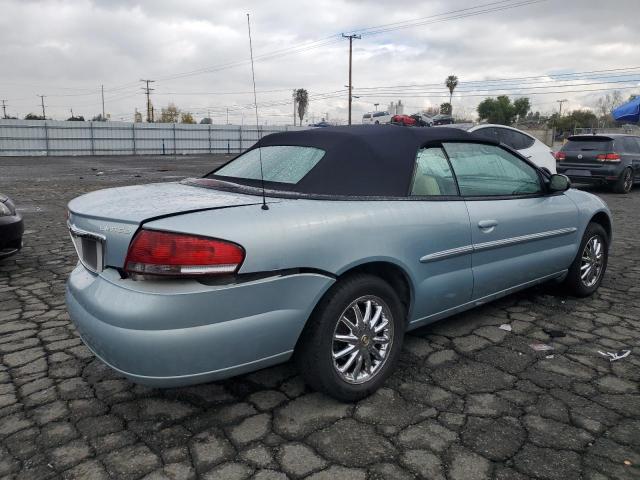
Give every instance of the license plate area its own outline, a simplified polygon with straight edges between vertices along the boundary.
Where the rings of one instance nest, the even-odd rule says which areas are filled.
[[[69,227],[71,238],[81,263],[89,270],[95,273],[100,273],[104,267],[104,247],[105,237],[101,235],[79,229],[71,224]]]

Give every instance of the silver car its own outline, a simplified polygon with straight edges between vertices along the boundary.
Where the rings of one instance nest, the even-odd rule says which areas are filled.
[[[246,152],[206,176],[180,182],[107,189],[84,195],[69,202],[69,230],[81,261],[69,277],[66,299],[70,316],[87,346],[104,362],[133,381],[163,387],[209,382],[284,362],[294,357],[304,378],[313,387],[344,401],[362,398],[379,388],[396,365],[405,332],[539,283],[554,280],[579,297],[592,294],[602,282],[613,228],[608,207],[596,196],[569,188],[567,177],[549,174],[504,145],[453,128],[413,129],[379,125],[317,129],[268,135]]]

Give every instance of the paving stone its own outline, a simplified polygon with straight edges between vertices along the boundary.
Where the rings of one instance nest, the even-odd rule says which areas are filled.
[[[280,392],[275,390],[263,390],[254,393],[248,397],[248,401],[252,403],[259,411],[268,411],[277,407],[287,401],[287,396]]]
[[[530,441],[539,446],[553,448],[578,450],[585,448],[587,444],[593,440],[593,436],[584,430],[567,425],[562,424],[550,419],[546,419],[542,417],[528,415],[524,417],[523,422],[528,431]]]
[[[452,447],[450,454],[451,458],[448,471],[448,475],[451,480],[481,480],[489,478],[491,463],[483,457],[460,447]]]
[[[443,452],[452,443],[457,440],[459,434],[443,426],[435,420],[427,420],[417,424],[409,426],[400,432],[398,436],[398,443],[404,447],[412,449],[428,449],[435,452]]]
[[[194,464],[198,472],[205,472],[225,460],[233,458],[235,451],[231,444],[221,434],[214,432],[202,432],[194,437],[190,443],[190,449]]]
[[[473,451],[489,459],[497,461],[503,461],[513,456],[522,446],[526,438],[526,432],[515,418],[507,417],[496,419],[491,419],[475,417],[470,417],[463,429],[461,437],[463,444]]]
[[[62,446],[53,448],[50,453],[51,464],[58,470],[65,470],[79,463],[91,455],[91,451],[89,446],[84,440],[74,440]]]
[[[278,460],[284,472],[294,477],[300,477],[308,475],[313,472],[323,469],[328,465],[326,461],[313,452],[310,448],[305,445],[292,443],[283,445],[279,451]]]
[[[160,466],[160,461],[157,455],[152,452],[149,448],[143,445],[137,445],[135,446],[129,446],[109,453],[104,459],[104,463],[110,475],[127,480],[138,478],[152,471]]]
[[[104,467],[96,460],[88,460],[64,472],[62,477],[66,480],[83,480],[87,479],[96,480],[107,480],[109,477]]]
[[[337,420],[346,416],[350,410],[349,406],[339,402],[319,393],[312,393],[296,399],[292,401],[282,408],[278,410],[274,418],[274,427],[275,431],[288,438],[300,438],[329,424]]]
[[[264,446],[259,444],[253,447],[247,449],[240,452],[240,458],[247,463],[256,467],[262,468],[266,468],[270,466],[273,462],[273,456],[269,449]]]
[[[243,480],[249,478],[252,473],[252,468],[240,463],[231,462],[222,464],[216,467],[202,476],[203,480]]]
[[[407,450],[400,456],[400,463],[412,472],[430,480],[445,480],[442,462],[438,456],[431,452],[426,450]]]
[[[307,477],[310,480],[332,480],[336,479],[347,480],[367,480],[366,472],[363,470],[338,466],[332,466],[326,470],[319,472]]]
[[[418,404],[408,402],[394,390],[382,388],[366,399],[359,402],[355,410],[354,417],[361,421],[375,425],[383,425],[401,427],[408,425],[415,422],[421,418],[425,408]]]
[[[370,464],[371,458],[375,458],[379,461],[389,460],[395,456],[397,450],[389,441],[377,433],[373,427],[359,423],[351,419],[343,419],[325,429],[312,434],[308,439],[309,443],[326,459],[351,467],[364,467]]]

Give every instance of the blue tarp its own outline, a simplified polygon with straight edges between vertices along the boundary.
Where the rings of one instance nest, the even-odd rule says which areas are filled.
[[[640,97],[637,97],[632,100],[618,107],[612,111],[613,120],[632,123],[638,123],[640,120]]]

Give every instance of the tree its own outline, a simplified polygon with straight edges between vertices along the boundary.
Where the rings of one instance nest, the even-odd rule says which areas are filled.
[[[478,105],[477,110],[480,119],[485,120],[489,123],[507,125],[511,125],[516,115],[516,108],[514,104],[512,104],[508,96],[502,95],[495,98],[486,98]],[[523,108],[522,104],[520,108]]]
[[[105,122],[107,121],[107,118],[102,116],[102,114],[98,114],[92,118],[92,121]]]
[[[297,105],[297,112],[300,119],[300,125],[302,125],[302,121],[304,116],[307,112],[308,104],[308,93],[306,89],[299,88],[295,92],[294,99]]]
[[[434,117],[436,115],[440,113],[440,109],[437,107],[427,107],[427,108],[423,110],[423,112],[426,116],[430,117]]]
[[[161,115],[158,121],[160,123],[178,123],[180,116],[180,112],[176,105],[172,103],[168,103],[170,104],[166,108],[161,108]]]
[[[182,112],[181,115],[181,123],[186,124],[195,124],[196,122],[193,116],[190,112]]]
[[[596,103],[596,107],[602,117],[608,117],[615,108],[625,102],[624,101],[621,93],[618,89],[610,94],[608,93],[601,97]]]
[[[26,120],[45,120],[45,117],[37,115],[33,113],[29,113],[23,118]]]
[[[212,124],[212,119],[208,117],[205,117],[204,119],[203,117],[199,123],[202,124]]]
[[[559,132],[570,132],[577,128],[593,128],[597,126],[598,122],[597,116],[591,110],[575,110],[567,114],[560,117],[558,113],[554,113],[550,118],[548,124]]]
[[[85,121],[84,117],[81,115],[77,115],[79,116],[72,116],[67,119],[67,121]]]
[[[439,110],[440,114],[451,115],[452,109],[452,107],[450,103],[445,102],[440,105],[440,109]]]
[[[450,93],[450,97],[449,104],[451,107],[452,103],[452,96],[454,91],[458,84],[458,77],[454,75],[450,75],[446,78],[445,83],[445,85],[449,91]],[[452,107],[449,112],[450,115],[452,111]]]
[[[514,112],[518,120],[519,121],[523,120],[527,115],[531,107],[529,99],[530,98],[524,97],[516,99],[513,103]]]

